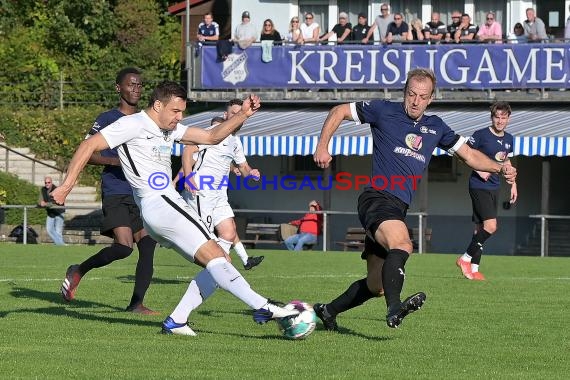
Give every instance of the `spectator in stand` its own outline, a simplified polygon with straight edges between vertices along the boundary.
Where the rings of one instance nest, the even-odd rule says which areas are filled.
[[[424,38],[429,41],[433,43],[437,43],[444,40],[447,32],[447,28],[445,24],[440,21],[440,14],[437,12],[432,12],[431,21],[427,23],[424,29]]]
[[[523,22],[523,27],[525,31],[525,35],[527,36],[528,42],[540,42],[548,39],[545,28],[545,24],[541,19],[537,17],[534,8],[527,8],[526,13],[528,19]]]
[[[300,28],[301,30],[303,41],[306,44],[313,44],[319,41],[320,29],[319,24],[314,21],[314,14],[308,11],[305,15],[305,23],[301,24]]]
[[[471,23],[471,17],[467,14],[461,14],[461,22],[455,33],[453,38],[456,43],[465,42],[470,42],[474,40],[477,33],[477,27]]]
[[[57,188],[53,182],[52,178],[47,175],[44,179],[44,186],[40,190],[40,194],[38,202],[38,206],[46,209],[47,214],[46,221],[46,230],[49,236],[55,245],[63,246],[65,243],[63,238],[64,218],[65,209],[57,205],[52,196],[53,191]]]
[[[366,37],[368,32],[370,28],[367,21],[367,15],[364,13],[359,13],[358,16],[358,24],[353,27],[352,32],[352,36],[354,41],[361,42]]]
[[[260,41],[269,40],[270,40],[274,41],[273,45],[281,45],[283,39],[280,34],[277,30],[275,30],[273,21],[270,19],[266,19],[264,22],[262,31],[260,37]]]
[[[516,23],[513,28],[513,33],[510,33],[508,37],[508,41],[511,43],[524,43],[528,41],[528,40],[524,32],[524,28],[522,24],[520,23]]]
[[[425,42],[424,29],[422,23],[422,21],[418,18],[412,20],[410,26],[409,31],[407,34],[407,41],[411,41],[420,42],[422,43]]]
[[[451,20],[452,18],[452,23],[447,26],[447,33],[445,38],[446,42],[453,42],[453,39],[457,30],[461,24],[461,12],[455,9],[452,13]]]
[[[496,21],[494,12],[489,12],[486,16],[486,22],[481,25],[477,33],[477,39],[482,42],[495,43],[502,43],[503,34],[501,24]]]
[[[322,208],[318,201],[312,200],[309,204],[309,212],[307,213],[300,219],[292,221],[289,224],[299,227],[299,232],[285,239],[284,243],[289,250],[302,251],[304,245],[312,245],[316,244],[322,228],[322,214],[315,214],[316,211],[322,211]]]
[[[371,26],[366,36],[362,41],[365,45],[370,39],[373,35],[376,28],[378,28],[379,34],[379,43],[386,43],[386,39],[388,27],[394,20],[394,16],[389,12],[390,8],[387,3],[383,3],[380,5],[381,15],[377,16],[374,22]]]
[[[219,40],[219,26],[213,19],[212,13],[208,12],[203,17],[203,21],[199,24],[198,28],[197,37],[198,42],[196,50],[194,55],[198,56],[204,43],[212,43]]]
[[[291,19],[290,23],[289,30],[287,37],[287,41],[291,43],[299,44],[303,44],[303,40],[302,33],[300,27],[300,23],[299,18],[296,16]]]
[[[407,36],[409,32],[409,27],[407,23],[403,19],[403,14],[398,12],[394,14],[394,21],[389,24],[387,31],[386,39],[386,43],[390,44],[394,42],[399,42],[407,40]]]
[[[342,44],[343,42],[351,40],[352,26],[350,22],[348,22],[348,14],[344,12],[339,12],[339,23],[334,26],[332,30],[328,32],[319,38],[319,41],[327,41],[335,33],[337,44]]]
[[[236,27],[233,39],[232,40],[238,44],[241,49],[245,49],[251,46],[257,39],[258,33],[254,25],[251,23],[250,14],[247,10],[242,13],[242,22]]]

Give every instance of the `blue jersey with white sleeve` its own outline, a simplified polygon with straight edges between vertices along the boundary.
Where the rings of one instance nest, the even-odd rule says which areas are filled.
[[[438,147],[452,154],[464,144],[466,140],[457,134],[437,116],[424,114],[419,121],[414,120],[406,114],[403,102],[393,102],[382,100],[375,100],[350,103],[352,118],[358,123],[369,123],[371,128],[373,143],[372,181],[376,186],[370,186],[390,193],[409,205],[422,175],[429,163],[434,149]]]
[[[514,139],[512,135],[506,132],[501,136],[496,136],[489,127],[475,131],[469,139],[468,143],[471,147],[480,151],[493,160],[501,164],[505,162],[508,158],[513,157],[513,143]],[[490,177],[486,180],[482,179],[476,171],[472,171],[469,181],[469,187],[474,189],[495,190],[499,189],[500,185],[500,179],[498,173],[492,173]]]
[[[132,189],[130,185],[127,181],[122,170],[121,166],[105,165],[101,175],[101,183],[102,195],[103,197],[113,195],[132,195]],[[97,133],[106,127],[126,115],[117,109],[113,109],[100,114],[97,118],[89,132],[87,138]],[[116,149],[107,149],[100,152],[101,156],[118,158],[118,154]]]

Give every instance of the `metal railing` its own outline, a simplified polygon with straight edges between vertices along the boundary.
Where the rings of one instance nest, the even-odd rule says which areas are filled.
[[[325,211],[319,211],[314,213],[323,215],[323,252],[327,252],[327,242],[329,233],[328,228],[328,219],[330,215],[357,215],[357,212],[338,211],[329,210]],[[412,212],[407,214],[408,216],[417,217],[418,219],[418,253],[424,253],[425,242],[424,229],[424,221],[428,214],[421,212]],[[295,214],[304,215],[308,210],[278,210],[256,209],[234,209],[235,214],[243,213],[270,214]],[[23,209],[23,244],[27,244],[27,228],[28,224],[27,217],[28,209],[35,209],[39,207],[36,205],[6,205],[2,208],[11,209]],[[74,209],[98,210],[98,208],[77,206],[66,206],[60,208]]]
[[[3,171],[9,173],[10,161],[10,157],[9,153],[11,152],[24,158],[32,162],[32,166],[31,173],[32,177],[30,182],[35,185],[36,169],[36,164],[42,165],[49,168],[54,170],[54,171],[58,172],[59,176],[59,183],[61,183],[63,179],[63,169],[57,167],[46,163],[42,161],[19,152],[11,148],[4,144],[0,144],[0,148],[5,149],[5,161],[6,165]]]
[[[548,245],[548,240],[549,242],[548,235],[549,231],[548,226],[548,219],[557,220],[570,220],[570,216],[566,215],[560,215],[538,214],[535,215],[529,215],[529,218],[540,219],[541,230],[540,254],[541,257],[547,257],[549,248]]]

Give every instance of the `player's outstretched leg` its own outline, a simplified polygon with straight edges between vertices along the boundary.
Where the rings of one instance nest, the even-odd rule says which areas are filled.
[[[65,301],[69,302],[73,300],[75,296],[75,293],[79,284],[81,280],[82,276],[80,272],[78,263],[68,267],[66,274],[61,286],[60,291]]]
[[[400,307],[393,310],[390,310],[386,319],[388,327],[393,328],[397,328],[402,322],[405,317],[409,314],[420,309],[425,302],[426,296],[424,292],[419,292],[414,294],[407,298],[401,303]]]

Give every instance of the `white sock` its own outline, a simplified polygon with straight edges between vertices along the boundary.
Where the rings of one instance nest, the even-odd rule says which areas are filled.
[[[184,295],[170,316],[176,323],[186,323],[190,314],[196,308],[215,291],[218,286],[208,271],[204,269],[196,275],[196,276],[190,283]]]
[[[246,265],[248,260],[248,255],[244,246],[241,242],[241,241],[236,244],[235,244],[233,248],[242,261],[244,265]]]
[[[226,254],[229,254],[231,246],[232,246],[232,242],[226,240],[221,238],[218,238],[217,240],[219,246],[223,249]]]
[[[267,298],[263,297],[254,291],[233,265],[224,258],[220,257],[211,260],[206,266],[206,268],[217,283],[219,287],[231,293],[253,309],[257,309],[261,308],[267,304]]]
[[[471,262],[472,258],[471,256],[466,253],[464,253],[461,258],[461,260],[468,262]]]
[[[473,264],[472,262],[471,267],[471,271],[474,272],[478,272],[479,264]]]

